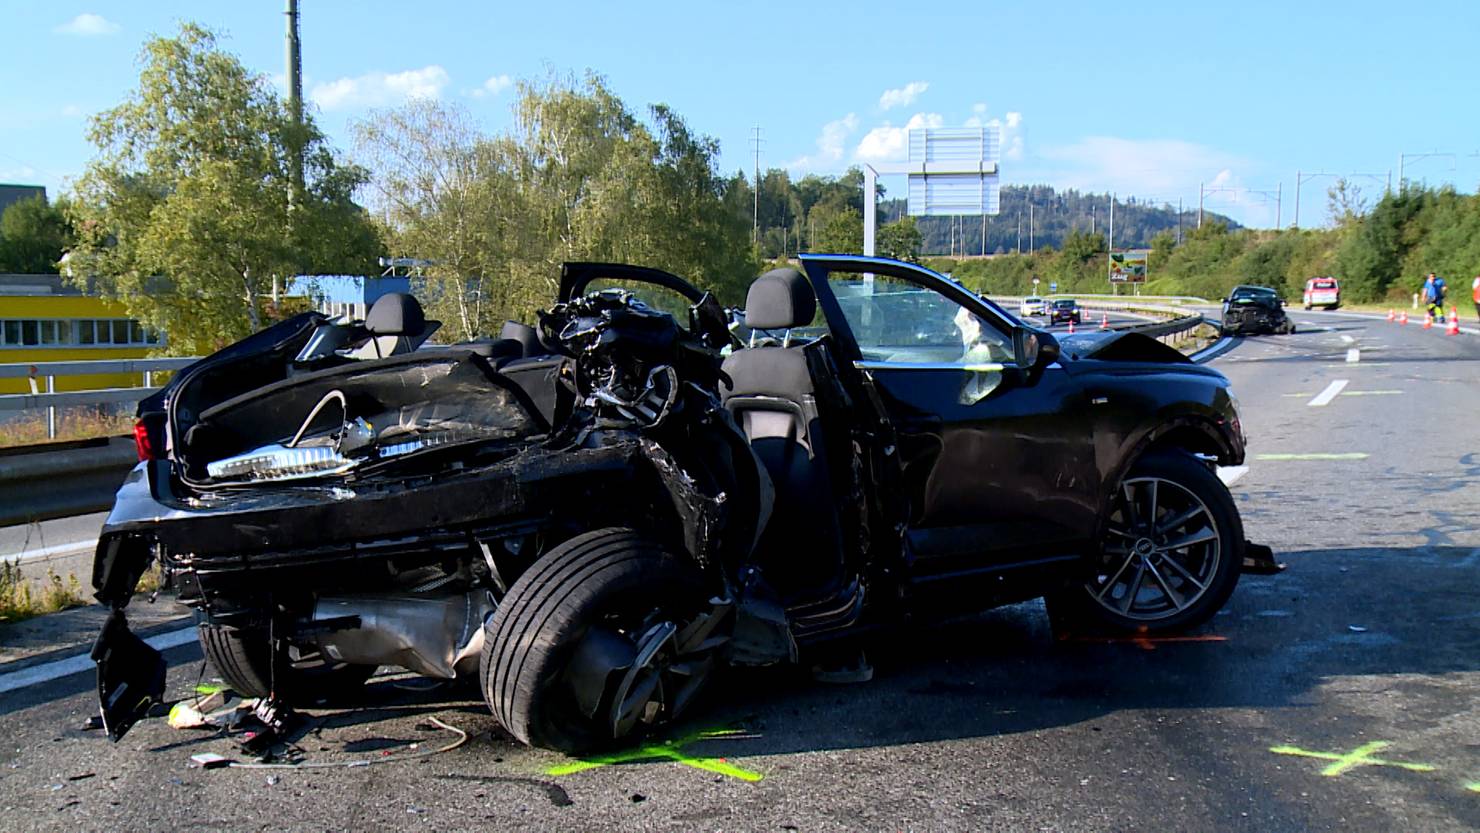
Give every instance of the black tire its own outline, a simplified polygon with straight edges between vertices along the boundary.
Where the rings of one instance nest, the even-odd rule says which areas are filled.
[[[1056,629],[1075,633],[1090,632],[1167,634],[1188,630],[1208,621],[1227,601],[1238,581],[1243,562],[1244,536],[1238,511],[1228,490],[1207,464],[1183,452],[1151,452],[1136,463],[1119,487],[1093,574],[1088,581],[1051,595],[1045,600]],[[1147,523],[1142,517],[1149,509],[1154,521]],[[1154,586],[1141,586],[1149,573]]]
[[[198,621],[198,637],[206,658],[228,687],[244,697],[266,697],[273,693],[270,641],[264,632]],[[296,659],[283,658],[278,672],[277,695],[289,703],[310,703],[325,699],[337,699],[350,694],[363,685],[376,671],[376,667],[332,662],[315,651],[305,651]]]
[[[683,636],[695,634],[695,623],[729,621],[728,614],[711,608],[702,573],[691,561],[674,555],[630,529],[610,528],[579,535],[544,554],[514,583],[487,624],[480,669],[485,699],[499,723],[524,744],[581,754],[635,738],[658,723],[670,720],[691,703],[716,661],[712,645],[703,657],[683,653]],[[668,623],[676,633],[646,665],[604,662],[629,650],[629,660]],[[642,686],[657,686],[639,702],[629,698],[638,686],[633,674],[641,674]],[[602,662],[572,662],[579,652],[584,654],[598,644]],[[641,710],[641,717],[622,719]]]

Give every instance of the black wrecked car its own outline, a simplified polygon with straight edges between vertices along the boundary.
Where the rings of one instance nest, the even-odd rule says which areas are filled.
[[[1223,335],[1262,334],[1290,334],[1296,332],[1296,325],[1286,315],[1284,301],[1273,288],[1251,285],[1240,285],[1235,287],[1224,300],[1220,330]]]
[[[621,742],[685,711],[715,667],[805,662],[839,639],[920,617],[951,615],[1043,596],[1061,627],[1129,632],[1174,632],[1204,623],[1226,602],[1242,571],[1276,571],[1270,550],[1246,542],[1237,509],[1213,468],[1242,462],[1245,436],[1225,377],[1136,332],[1085,334],[1059,342],[937,273],[877,257],[802,256],[801,270],[776,269],[752,283],[740,328],[711,296],[662,271],[621,265],[565,264],[555,304],[533,325],[508,323],[501,339],[433,347],[424,343],[434,326],[410,296],[386,296],[359,322],[302,314],[196,363],[140,407],[140,463],[124,484],[100,538],[93,579],[99,600],[115,608],[95,649],[105,726],[116,740],[163,695],[164,659],[128,631],[124,610],[140,576],[155,558],[199,617],[199,639],[214,669],[239,693],[289,703],[355,687],[383,664],[438,678],[475,677],[499,722],[522,742],[574,752]]]

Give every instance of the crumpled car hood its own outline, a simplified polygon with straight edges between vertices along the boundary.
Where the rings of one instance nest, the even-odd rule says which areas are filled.
[[[1127,362],[1151,362],[1173,364],[1193,364],[1192,360],[1179,351],[1149,336],[1134,331],[1108,332],[1097,331],[1061,337],[1060,342],[1062,355],[1072,360],[1122,361]]]

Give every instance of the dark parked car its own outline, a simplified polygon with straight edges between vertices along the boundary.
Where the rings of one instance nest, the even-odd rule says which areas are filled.
[[[1284,300],[1272,288],[1250,285],[1235,286],[1223,303],[1221,331],[1224,335],[1269,333],[1288,334],[1296,332],[1296,325],[1286,316]]]
[[[1062,322],[1072,322],[1078,325],[1081,321],[1081,311],[1074,299],[1057,299],[1052,302],[1049,309],[1050,325]]]
[[[1244,433],[1225,377],[1138,333],[1096,333],[1056,341],[933,271],[881,258],[802,255],[802,268],[770,271],[749,288],[741,344],[714,298],[665,272],[621,265],[566,264],[555,305],[533,326],[509,323],[502,339],[432,348],[422,343],[433,327],[410,296],[387,296],[360,323],[301,314],[195,364],[141,406],[140,464],[127,479],[101,534],[93,579],[99,599],[115,608],[95,649],[105,726],[116,740],[163,695],[163,658],[128,631],[123,607],[155,557],[199,617],[200,642],[216,671],[239,693],[282,700],[312,699],[362,683],[377,665],[398,665],[435,678],[476,677],[497,720],[524,743],[577,751],[625,740],[684,711],[715,666],[792,663],[826,642],[915,618],[967,612],[1045,595],[1061,627],[1144,633],[1178,631],[1206,622],[1227,600],[1242,571],[1276,571],[1269,549],[1246,543],[1237,508],[1212,467],[1244,460]]]

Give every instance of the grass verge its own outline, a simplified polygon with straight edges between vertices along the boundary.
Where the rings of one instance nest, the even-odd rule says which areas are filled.
[[[83,589],[75,574],[69,573],[65,579],[48,569],[45,579],[38,584],[24,575],[17,562],[0,562],[0,623],[9,623],[89,603],[83,594]]]

